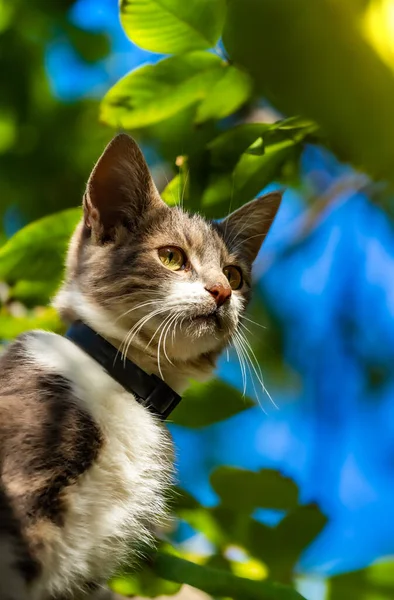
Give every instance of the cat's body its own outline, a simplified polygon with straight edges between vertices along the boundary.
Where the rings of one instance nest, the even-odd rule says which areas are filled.
[[[66,337],[38,331],[23,335],[0,356],[0,437],[2,476],[5,496],[17,520],[23,544],[23,552],[16,545],[10,551],[31,600],[44,600],[51,597],[74,596],[104,582],[124,560],[133,561],[141,545],[151,542],[154,527],[164,522],[173,469],[172,445],[164,424],[116,381],[95,360]],[[222,226],[165,206],[159,197],[138,147],[126,136],[119,136],[107,149],[92,174],[84,201],[85,215],[71,243],[65,282],[55,304],[68,322],[83,321],[119,349],[119,361],[125,355],[147,372],[162,377],[177,393],[182,393],[190,379],[207,379],[214,367],[216,358],[233,336],[249,295],[251,265],[280,203],[279,195],[257,201],[231,215]]]
[[[13,497],[17,516],[21,519],[28,546],[31,550],[32,594],[39,598],[44,591],[56,595],[73,588],[81,589],[93,583],[103,583],[137,543],[151,541],[152,526],[163,521],[166,503],[165,495],[171,480],[172,451],[167,432],[158,419],[145,409],[91,358],[68,339],[51,333],[33,332],[25,335],[12,346],[2,360],[2,401],[0,405],[0,420],[9,422],[3,464],[3,480],[7,490]],[[14,413],[16,402],[13,392],[15,384],[14,364],[18,364],[17,384],[23,389],[24,407]],[[37,389],[40,395],[40,403],[36,402]]]

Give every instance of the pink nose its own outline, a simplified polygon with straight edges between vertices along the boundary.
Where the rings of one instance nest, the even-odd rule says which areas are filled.
[[[226,286],[220,283],[217,283],[213,285],[205,288],[213,297],[218,307],[224,304],[231,296],[232,291],[230,286]]]

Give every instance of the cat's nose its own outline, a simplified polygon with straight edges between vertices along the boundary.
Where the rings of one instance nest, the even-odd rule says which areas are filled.
[[[205,288],[213,297],[218,307],[222,306],[231,296],[232,291],[230,286],[217,283]]]

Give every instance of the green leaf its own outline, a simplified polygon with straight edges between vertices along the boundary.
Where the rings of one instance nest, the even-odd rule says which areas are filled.
[[[210,119],[220,119],[226,117],[234,112],[242,106],[249,98],[252,92],[252,81],[248,74],[235,67],[231,66],[223,72],[223,75],[212,88],[208,96],[201,103],[197,110],[196,123],[201,123]]]
[[[340,157],[368,170],[374,177],[394,181],[394,144],[394,122],[392,115],[394,92],[394,79],[392,71],[381,60],[373,48],[363,37],[359,21],[343,2],[299,0],[229,0],[223,39],[232,61],[247,69],[253,78],[260,92],[285,114],[299,114],[316,121],[321,127],[327,141]]]
[[[225,0],[121,0],[121,21],[126,33],[133,42],[139,46],[152,52],[178,54],[193,50],[201,50],[214,47],[220,38],[225,16]]]
[[[167,162],[174,163],[179,156],[187,156],[189,159],[195,156],[201,157],[205,150],[206,145],[216,134],[216,122],[212,121],[208,121],[197,127],[194,122],[198,106],[198,102],[180,111],[166,119],[157,123],[138,130],[138,137],[146,143],[154,147],[163,159]]]
[[[174,496],[171,502],[172,509],[177,512],[178,511],[186,509],[187,510],[193,510],[201,508],[201,506],[197,499],[184,489],[175,486],[174,490]]]
[[[256,195],[278,175],[279,169],[292,154],[294,150],[295,143],[291,140],[286,140],[279,143],[266,146],[263,155],[257,155],[246,152],[242,155],[233,172],[234,184],[233,209],[239,206]]]
[[[211,482],[214,490],[219,496],[224,507],[230,508],[239,511],[250,512],[257,508],[265,508],[281,510],[290,510],[296,507],[298,503],[298,492],[296,484],[276,471],[267,469],[255,472],[229,467],[218,467],[211,476]]]
[[[352,598],[359,600],[391,600],[394,596],[394,565],[392,561],[381,561],[365,569],[339,575],[332,578],[329,582],[329,592],[327,596],[327,600],[348,600]]]
[[[8,314],[0,313],[0,340],[11,340],[26,331],[34,329],[41,329],[53,331],[60,333],[64,333],[64,326],[60,320],[55,310],[51,308],[47,308],[36,312],[36,314],[32,314],[25,317],[15,317]]]
[[[294,141],[288,139],[278,143],[266,146],[264,154],[259,155],[244,152],[235,167],[232,175],[214,175],[204,193],[202,200],[202,207],[205,213],[209,216],[218,218],[228,211],[231,201],[231,209],[234,210],[260,193],[262,189],[280,175],[281,169],[288,160],[301,149]]]
[[[143,596],[144,597],[155,598],[158,596],[170,596],[178,593],[181,587],[181,583],[169,581],[157,576],[149,565],[144,565],[140,571],[134,571],[131,573],[121,573],[113,577],[109,582],[109,586],[115,593],[125,597]]]
[[[225,533],[211,511],[208,509],[201,507],[198,509],[190,510],[186,509],[180,510],[178,513],[179,517],[189,524],[195,530],[204,534],[207,539],[218,548],[224,548],[225,545],[230,542],[230,538]]]
[[[327,519],[315,505],[303,505],[291,510],[279,523],[275,528],[269,529],[261,523],[255,522],[251,524],[247,545],[248,550],[256,557],[266,563],[270,570],[270,578],[289,583],[292,579],[294,570],[302,553],[315,539],[327,523]]]
[[[260,155],[264,154],[266,147],[283,141],[300,142],[315,132],[317,128],[317,125],[308,120],[302,119],[298,117],[294,117],[271,123],[250,123],[238,125],[222,133],[212,140],[208,145],[211,157],[211,165],[217,170],[224,170],[227,172],[235,167],[240,158],[243,153],[257,154]],[[255,147],[258,141],[258,149]]]
[[[53,291],[62,278],[64,259],[70,237],[81,215],[81,209],[69,209],[38,220],[28,225],[16,233],[5,245],[0,248],[0,281],[3,280],[10,284],[15,284],[18,280],[39,281],[45,281],[53,285]]]
[[[255,405],[249,398],[243,398],[241,393],[236,389],[218,380],[214,380],[208,383],[193,383],[190,388],[186,391],[181,402],[172,414],[173,422],[179,425],[195,428],[209,425],[228,418]]]
[[[273,126],[271,124],[257,123],[249,123],[236,126],[226,131],[213,139],[208,145],[211,156],[211,163],[213,167],[226,170],[233,169],[239,160],[241,155],[252,145],[254,141],[264,134],[268,130]]]
[[[182,178],[180,174],[178,174],[170,181],[165,188],[161,193],[162,199],[170,206],[175,206],[180,203],[181,195]]]
[[[162,577],[175,582],[184,583],[201,590],[215,597],[230,597],[236,600],[302,600],[302,596],[290,587],[274,583],[257,581],[239,577],[227,571],[212,568],[195,564],[172,555],[159,552],[153,566],[155,573]]]
[[[71,24],[67,23],[65,25],[65,30],[70,41],[76,51],[86,62],[91,63],[104,59],[110,53],[110,42],[108,37],[104,34],[96,32],[83,30]]]
[[[56,288],[57,283],[56,279],[45,281],[38,281],[20,280],[13,286],[9,289],[9,299],[21,302],[28,307],[43,306],[49,302]]]
[[[101,106],[101,120],[114,127],[122,127],[126,129],[136,129],[155,124],[177,114],[181,110],[205,98],[218,80],[229,67],[217,56],[206,52],[193,52],[180,56],[174,56],[160,61],[154,65],[148,65],[135,70],[120,80],[106,95]]]

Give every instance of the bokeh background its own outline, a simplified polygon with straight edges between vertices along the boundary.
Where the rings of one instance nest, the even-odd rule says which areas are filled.
[[[316,503],[329,521],[298,561],[299,589],[309,600],[324,599],[327,577],[365,567],[394,553],[394,239],[391,189],[336,158],[323,138],[306,142],[297,158],[297,172],[287,176],[282,208],[255,266],[255,297],[249,316],[263,327],[250,323],[252,342],[269,394],[254,390],[249,376],[247,395],[259,402],[224,421],[204,427],[190,428],[175,424],[170,425],[176,444],[180,485],[205,506],[214,506],[218,500],[208,478],[213,469],[224,464],[251,470],[275,468],[298,483],[302,503]],[[157,62],[163,55],[143,50],[131,42],[121,27],[117,0],[33,0],[29,2],[0,0],[0,238],[1,244],[33,220],[79,204],[90,169],[116,129],[98,121],[99,105],[105,93],[123,76],[140,64]],[[358,3],[364,35],[388,69],[394,68],[394,2],[378,0]],[[0,338],[8,338],[10,318],[29,322],[32,307],[21,296],[10,298],[8,285],[0,284],[3,307],[0,311]],[[144,139],[143,149],[161,190],[174,171],[165,153]],[[283,117],[275,104],[261,97],[237,117],[243,122],[273,122]],[[197,554],[210,554],[210,541],[184,521],[177,528],[174,538]],[[219,365],[219,377],[242,392],[242,377],[236,358],[231,352],[229,363],[224,356]],[[282,511],[258,509],[254,518],[272,527],[282,520]],[[263,191],[284,187],[283,181],[273,181]],[[361,591],[335,598],[364,598]],[[375,105],[370,104],[370,117],[373,122]],[[368,68],[364,74],[368,90]],[[378,599],[392,596],[370,595]]]

